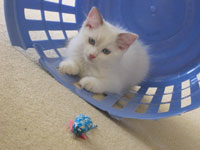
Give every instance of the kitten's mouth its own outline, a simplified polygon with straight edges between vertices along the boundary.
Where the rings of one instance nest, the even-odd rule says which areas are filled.
[[[91,55],[93,56],[90,55],[88,56],[86,56],[85,59],[89,62],[93,62],[96,57],[97,56]]]
[[[88,58],[91,60],[95,59],[97,57],[93,54],[89,54]]]

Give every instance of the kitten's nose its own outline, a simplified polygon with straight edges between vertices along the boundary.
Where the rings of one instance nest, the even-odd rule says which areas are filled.
[[[97,57],[93,54],[89,54],[89,59],[95,59]]]

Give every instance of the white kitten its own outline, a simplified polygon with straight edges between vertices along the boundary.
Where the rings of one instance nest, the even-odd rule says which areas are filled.
[[[89,91],[96,93],[110,92],[113,93],[119,93],[137,84],[143,80],[146,76],[148,72],[149,68],[149,58],[146,51],[146,47],[139,41],[137,40],[138,36],[134,33],[130,33],[112,25],[104,20],[103,19],[97,9],[98,8],[93,7],[89,13],[87,18],[83,24],[78,35],[71,40],[67,46],[66,57],[60,64],[59,69],[61,73],[72,75],[78,75],[82,78],[79,82],[82,88],[84,88]]]

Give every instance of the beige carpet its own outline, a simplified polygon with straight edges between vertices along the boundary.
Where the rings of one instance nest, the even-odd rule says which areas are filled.
[[[200,146],[200,109],[192,111],[181,116],[164,119],[157,121],[128,120],[116,121],[111,119],[88,104],[72,93],[61,85],[35,63],[36,54],[32,51],[23,54],[10,45],[6,31],[3,10],[3,0],[0,0],[0,150],[197,150]],[[84,141],[80,139],[75,139],[72,133],[68,131],[69,120],[82,113],[92,117],[94,123],[98,124],[98,128],[88,133],[88,140]]]

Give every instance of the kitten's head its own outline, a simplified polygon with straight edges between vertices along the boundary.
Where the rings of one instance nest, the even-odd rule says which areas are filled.
[[[82,37],[84,44],[83,51],[84,49],[84,57],[86,61],[96,64],[96,63],[105,64],[112,63],[118,60],[123,54],[138,37],[136,34],[130,33],[121,33],[121,30],[115,27],[104,20],[101,15],[97,9],[97,8],[93,7],[90,11],[80,31],[80,34]]]

